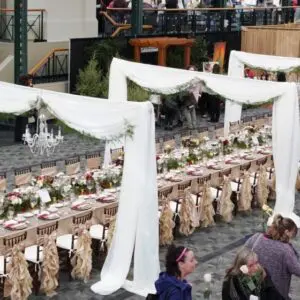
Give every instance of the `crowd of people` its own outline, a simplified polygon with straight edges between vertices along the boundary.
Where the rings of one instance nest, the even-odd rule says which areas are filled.
[[[214,123],[219,122],[222,98],[217,95],[212,95],[205,93],[201,93],[201,90],[190,89],[189,91],[176,95],[162,97],[161,101],[160,110],[158,116],[158,124],[167,130],[171,130],[177,126],[183,126],[189,129],[193,129],[197,128],[197,123],[196,110],[198,110],[202,118],[206,118],[209,117],[209,121]],[[216,63],[213,67],[212,72],[216,74],[220,74],[220,66]],[[187,70],[193,71],[197,71],[196,66],[189,66]]]
[[[199,113],[201,118],[205,119],[208,118],[208,122],[216,123],[219,122],[222,106],[224,107],[224,100],[221,96],[208,94],[204,92],[196,93],[192,88],[192,90],[172,96],[163,96],[159,105],[159,113],[157,113],[157,125],[164,128],[166,130],[171,130],[176,127],[185,127],[189,129],[193,129],[197,128],[197,110]],[[271,80],[271,76],[267,72],[260,74],[259,79],[252,70],[245,68],[245,77],[247,78],[265,80]],[[278,72],[272,79],[281,82],[286,82],[286,74],[282,72]],[[212,68],[212,73],[220,75],[221,71],[219,64],[214,64]],[[197,71],[196,66],[189,66],[187,70]]]
[[[300,266],[299,255],[290,241],[297,235],[297,227],[293,220],[276,215],[272,224],[265,233],[258,233],[253,235],[238,252],[232,265],[226,272],[223,283],[222,290],[222,300],[288,300],[292,274],[293,275],[300,277]],[[186,279],[189,274],[193,273],[197,265],[197,261],[192,250],[182,246],[176,247],[172,244],[168,250],[165,264],[166,270],[160,274],[158,279],[155,283],[156,291],[156,295],[149,295],[147,299],[172,300],[192,300],[192,287]]]

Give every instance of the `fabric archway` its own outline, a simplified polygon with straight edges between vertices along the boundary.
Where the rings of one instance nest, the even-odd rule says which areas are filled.
[[[26,87],[0,82],[0,112],[15,114],[21,114],[31,109],[45,106],[53,116],[80,132],[99,139],[105,139],[123,133],[125,120],[134,126],[134,133],[132,138],[125,138],[125,159],[117,219],[114,237],[108,254],[107,261],[102,270],[101,277],[102,281],[101,288],[101,294],[110,294],[122,287],[126,281],[130,266],[134,249],[135,253],[139,252],[140,256],[135,256],[135,270],[138,264],[145,271],[143,275],[134,270],[134,281],[126,283],[135,287],[134,291],[143,294],[154,290],[153,283],[159,272],[158,241],[158,218],[157,214],[158,208],[156,172],[155,139],[154,114],[152,104],[148,102],[141,103],[133,102],[111,102],[106,99],[99,99],[49,91]]]
[[[272,72],[282,71],[284,72],[288,72],[300,67],[300,58],[290,57],[285,57],[265,55],[250,53],[243,52],[239,51],[231,51],[230,56],[228,70],[228,76],[239,78],[244,78],[244,66],[246,65],[252,68],[257,68]],[[226,101],[225,105],[224,128],[224,134],[228,136],[229,130],[229,123],[231,122],[240,121],[241,117],[242,109],[242,105],[231,101]]]

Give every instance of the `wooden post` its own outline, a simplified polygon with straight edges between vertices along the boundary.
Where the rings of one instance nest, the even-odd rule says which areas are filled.
[[[162,66],[166,66],[166,52],[167,48],[164,46],[162,46],[158,48],[158,65]]]
[[[134,59],[136,62],[140,62],[141,56],[141,50],[140,46],[136,45],[134,47]]]
[[[190,64],[191,50],[191,46],[185,46],[184,49],[184,67],[187,68]]]

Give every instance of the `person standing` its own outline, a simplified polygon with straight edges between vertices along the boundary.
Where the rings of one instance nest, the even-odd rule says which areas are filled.
[[[196,108],[195,108],[198,102],[199,92],[197,93],[193,90],[189,90],[188,93],[183,96],[182,95],[183,109],[183,114],[186,120],[188,129],[194,129],[197,127]],[[189,66],[187,69],[191,71],[196,71],[196,67],[194,66]]]
[[[291,280],[291,276],[294,275],[300,277],[300,263],[298,254],[290,242],[290,240],[297,235],[297,227],[293,220],[285,218],[280,215],[276,215],[271,226],[267,231],[266,234],[257,233],[246,242],[245,246],[253,250],[257,254],[259,262],[269,274],[277,290],[286,300],[289,299],[289,292]]]
[[[197,264],[197,261],[192,250],[182,246],[176,247],[172,244],[168,249],[166,257],[166,271],[160,273],[158,280],[154,283],[157,291],[157,295],[159,300],[192,300],[191,292],[192,288],[190,284],[186,281],[186,277],[190,274],[194,272]]]
[[[233,264],[227,271],[222,289],[222,300],[250,300],[252,295],[261,300],[285,300],[276,289],[269,276],[258,262],[258,258],[255,252],[245,247],[243,247],[237,254]]]

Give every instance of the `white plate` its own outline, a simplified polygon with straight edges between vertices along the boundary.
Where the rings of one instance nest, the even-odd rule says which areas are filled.
[[[58,211],[58,209],[57,208],[53,206],[53,207],[48,208],[48,211],[53,213]]]
[[[26,212],[28,213],[24,213],[23,215],[25,218],[29,218],[34,216],[34,214],[30,212]]]

